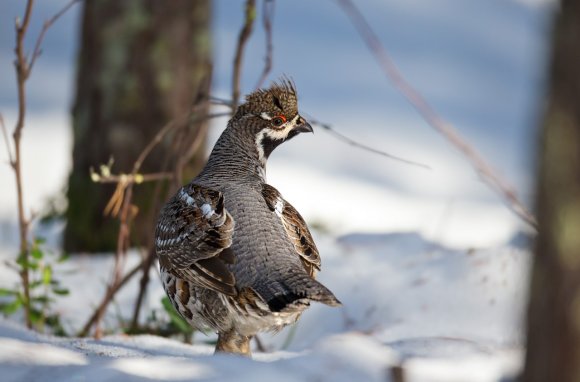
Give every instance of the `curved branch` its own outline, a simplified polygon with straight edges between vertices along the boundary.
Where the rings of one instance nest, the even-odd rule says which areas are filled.
[[[354,140],[336,131],[330,124],[321,122],[310,117],[308,119],[310,123],[314,124],[322,128],[336,138],[347,144],[384,157],[410,165],[422,168],[428,170],[433,169],[428,165],[410,160],[397,156],[393,155],[381,150],[371,147],[367,145]]]
[[[460,136],[456,129],[436,112],[421,94],[408,83],[399,71],[374,31],[351,0],[336,0],[343,9],[374,56],[384,73],[394,86],[408,101],[429,125],[445,137],[455,148],[459,150],[470,163],[482,180],[500,196],[510,210],[524,221],[537,230],[538,224],[535,217],[523,203],[519,200],[514,189],[498,175],[473,146]]]
[[[266,36],[266,51],[265,62],[263,70],[261,75],[255,87],[257,89],[262,87],[264,83],[272,68],[273,56],[272,22],[274,14],[274,0],[264,0],[263,5],[263,14],[262,21],[264,29]]]
[[[51,26],[76,3],[81,0],[72,0],[67,4],[58,12],[49,19],[44,22],[43,27],[36,41],[34,49],[28,65],[26,76],[27,77],[29,76],[36,60],[41,54],[41,46],[44,39],[46,33]]]
[[[237,107],[240,94],[240,87],[241,71],[243,55],[246,43],[252,33],[254,21],[256,16],[255,0],[247,0],[245,7],[245,19],[244,24],[240,32],[233,65],[232,88],[232,98],[233,104],[232,113],[234,113]]]

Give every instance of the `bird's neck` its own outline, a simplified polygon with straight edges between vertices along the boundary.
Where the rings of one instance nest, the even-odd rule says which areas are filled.
[[[231,179],[261,183],[266,182],[266,162],[259,159],[260,156],[257,149],[255,140],[248,131],[245,136],[239,132],[234,132],[232,126],[228,126],[216,143],[211,153],[207,163],[199,176],[202,177]]]

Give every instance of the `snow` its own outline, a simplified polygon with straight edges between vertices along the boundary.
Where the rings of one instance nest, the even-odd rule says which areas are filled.
[[[386,234],[349,234],[336,239],[328,235],[314,233],[323,259],[323,270],[318,278],[332,290],[344,305],[337,309],[314,303],[294,327],[277,334],[264,334],[260,336],[268,352],[261,353],[254,349],[253,359],[213,354],[213,346],[206,342],[216,337],[196,333],[193,345],[151,335],[129,336],[114,333],[99,340],[83,338],[57,338],[28,331],[14,321],[0,320],[0,372],[10,381],[78,380],[121,381],[161,380],[262,381],[270,380],[295,381],[311,380],[332,381],[385,381],[393,366],[401,365],[408,381],[495,381],[516,376],[522,367],[523,347],[522,325],[528,279],[529,251],[513,244],[487,249],[457,250],[426,240],[416,233],[402,232]],[[78,330],[91,312],[86,308],[96,305],[104,292],[105,282],[112,265],[111,256],[75,256],[55,272],[71,290],[71,294],[58,301],[56,309],[61,313],[69,331]],[[116,298],[117,314],[111,307],[105,321],[105,331],[115,333],[120,317],[130,317],[138,282],[135,278]],[[156,310],[158,315],[163,315],[160,303],[163,292],[156,270],[152,270],[152,282],[146,295],[145,311]],[[127,269],[137,263],[140,255],[132,250],[127,259]],[[1,270],[0,287],[10,286],[4,277],[8,270]]]
[[[69,381],[141,381],[160,380],[173,381],[196,380],[225,381],[301,381],[308,380],[331,381],[388,381],[391,367],[401,362],[395,351],[370,337],[359,333],[350,333],[328,337],[318,342],[311,351],[291,354],[280,352],[264,355],[258,354],[252,359],[227,355],[212,355],[210,346],[187,346],[154,336],[106,337],[99,342],[87,339],[69,339],[63,340],[42,336],[32,339],[19,337],[22,333],[8,323],[0,321],[0,326],[7,338],[2,339],[2,349],[10,349],[0,353],[1,368],[4,381],[44,381],[48,380]],[[494,381],[506,376],[513,376],[521,362],[519,355],[510,351],[491,355],[482,354],[443,359],[423,358],[406,361],[402,364],[408,381]]]

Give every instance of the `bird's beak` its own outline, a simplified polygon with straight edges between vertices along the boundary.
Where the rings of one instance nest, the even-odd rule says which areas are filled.
[[[311,125],[301,116],[297,119],[297,123],[293,130],[298,133],[303,133],[308,132],[312,133],[313,129]]]

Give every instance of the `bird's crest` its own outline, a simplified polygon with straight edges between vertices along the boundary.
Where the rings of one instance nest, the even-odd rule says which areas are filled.
[[[250,114],[259,115],[263,112],[273,116],[282,114],[290,119],[298,113],[297,102],[297,93],[295,85],[293,81],[287,77],[283,77],[277,81],[273,82],[269,88],[259,89],[249,94],[245,98],[245,103],[239,106],[236,115],[239,116]]]

